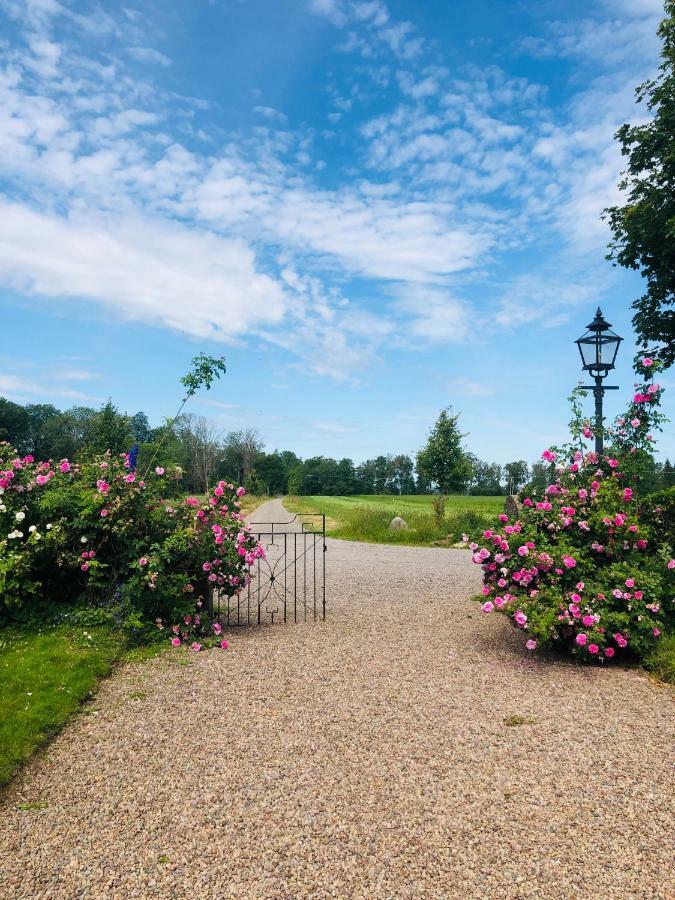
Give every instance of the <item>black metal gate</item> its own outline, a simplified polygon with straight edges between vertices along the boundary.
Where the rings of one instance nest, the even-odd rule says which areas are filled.
[[[223,626],[246,626],[280,622],[300,622],[325,620],[326,614],[326,518],[324,514],[309,514],[299,513],[287,522],[253,522],[251,532],[264,547],[267,556],[250,569],[251,583],[238,594],[229,596],[222,592],[213,592],[213,604],[215,616]]]

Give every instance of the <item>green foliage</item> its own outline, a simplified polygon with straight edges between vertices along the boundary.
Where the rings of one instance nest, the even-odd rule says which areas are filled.
[[[663,542],[675,548],[675,486],[665,490],[647,495],[641,503],[641,514],[643,519],[660,538]]]
[[[184,401],[193,396],[202,388],[210,390],[212,383],[220,378],[226,371],[225,361],[223,357],[217,358],[209,356],[200,352],[192,361],[192,367],[188,373],[180,379],[186,390]]]
[[[443,409],[440,414],[429,436],[426,446],[417,455],[417,470],[426,478],[437,485],[441,493],[450,493],[463,490],[471,475],[471,463],[462,447],[462,440],[465,436],[460,431],[458,425],[459,414],[452,415],[449,409]]]
[[[505,464],[504,469],[507,482],[507,486],[509,493],[514,494],[525,484],[528,478],[529,474],[528,466],[526,460],[518,460]]]
[[[660,642],[648,653],[644,661],[644,665],[655,677],[664,682],[675,684],[675,632],[664,636]]]
[[[675,186],[675,0],[665,0],[666,17],[658,28],[663,44],[659,77],[641,84],[636,91],[637,101],[645,104],[649,113],[645,124],[621,126],[616,135],[628,164],[619,186],[627,195],[626,203],[606,210],[613,233],[609,257],[625,267],[640,271],[647,281],[647,292],[634,302],[635,315],[633,321],[641,346],[653,356],[658,356],[667,367],[675,362]]]
[[[433,498],[433,517],[435,525],[439,528],[443,527],[445,521],[446,511],[445,496],[441,494]]]

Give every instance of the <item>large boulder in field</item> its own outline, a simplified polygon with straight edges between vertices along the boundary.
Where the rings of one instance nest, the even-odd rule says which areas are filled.
[[[505,514],[509,516],[509,518],[518,519],[520,515],[521,508],[521,504],[517,497],[513,495],[506,496],[504,507],[505,509]]]
[[[397,517],[393,518],[389,526],[389,530],[394,531],[398,531],[407,530],[409,527],[406,521],[400,516],[395,516]]]

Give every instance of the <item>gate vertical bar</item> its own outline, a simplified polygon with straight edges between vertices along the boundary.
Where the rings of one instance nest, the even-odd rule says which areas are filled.
[[[323,618],[324,622],[326,618],[326,571],[325,564],[327,547],[326,544],[326,517],[324,513],[322,517],[322,596]]]
[[[286,564],[284,567],[284,615],[284,624],[287,620],[287,570],[288,568]],[[287,533],[284,533],[284,560],[288,559],[287,558]]]

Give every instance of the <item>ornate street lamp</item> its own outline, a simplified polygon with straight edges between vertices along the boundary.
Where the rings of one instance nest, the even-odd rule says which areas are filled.
[[[583,390],[592,390],[595,398],[595,450],[600,456],[603,452],[603,398],[605,390],[618,390],[618,386],[603,385],[602,381],[615,366],[615,361],[622,338],[611,330],[611,325],[605,320],[599,306],[595,317],[587,327],[587,332],[575,341],[579,349],[584,369],[595,379],[595,386],[582,385]]]

